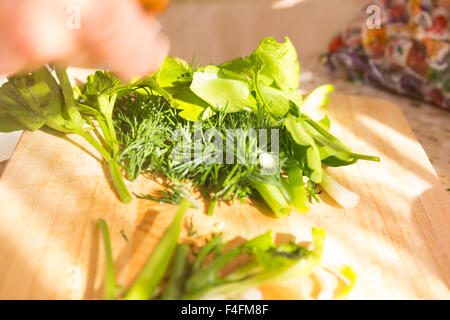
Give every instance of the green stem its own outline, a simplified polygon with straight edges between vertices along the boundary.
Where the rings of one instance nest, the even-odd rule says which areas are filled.
[[[171,270],[169,279],[165,287],[161,297],[162,300],[176,300],[180,299],[182,295],[183,285],[184,279],[186,275],[188,266],[188,249],[186,245],[182,244],[178,244],[175,251],[175,255],[173,263]]]
[[[290,205],[292,203],[290,187],[289,186],[288,179],[284,177],[281,177],[281,185],[280,190],[287,201]]]
[[[118,161],[113,159],[113,160],[109,161],[109,164],[110,170],[114,185],[121,201],[124,203],[130,203],[132,200],[132,196],[125,184],[124,179],[120,170],[120,167]]]
[[[125,184],[124,179],[122,175],[118,161],[112,158],[109,152],[95,139],[87,132],[82,130],[75,132],[81,136],[95,148],[104,158],[108,162],[110,169],[111,176],[116,190],[118,195],[120,199],[123,203],[130,203],[132,200],[132,196]]]
[[[354,153],[350,153],[352,157],[363,160],[373,161],[380,162],[380,157],[367,155],[360,154]]]
[[[106,121],[103,116],[99,114],[100,115],[96,115],[96,119],[100,127],[100,129],[103,135],[104,141],[105,139],[106,144],[110,150],[109,150],[113,155],[113,150],[111,147],[113,139],[112,138],[109,130]]]
[[[302,213],[307,212],[309,209],[307,193],[303,180],[303,175],[302,171],[299,167],[295,166],[288,169],[289,187],[290,192],[291,196],[291,200],[293,205],[296,210]]]
[[[222,237],[221,233],[219,233],[214,236],[212,240],[207,242],[206,245],[201,248],[191,266],[191,271],[194,272],[198,271],[201,267],[204,260],[207,256],[210,253],[218,246],[220,245],[222,241]]]
[[[258,74],[259,73],[254,71],[253,73],[254,75],[253,79],[253,83],[258,100],[262,103],[262,105],[268,108],[269,107],[262,94],[259,87]]]
[[[112,118],[107,118],[107,120],[106,122],[108,127],[110,131],[110,135],[112,146],[112,150],[114,155],[117,155],[119,152],[119,147],[115,131],[114,126],[112,120]]]
[[[85,131],[81,130],[80,130],[76,132],[75,133],[81,136],[90,144],[102,155],[105,160],[110,161],[112,160],[110,153],[95,139],[91,136],[91,134]]]
[[[143,300],[150,299],[156,287],[159,283],[166,272],[168,266],[173,256],[181,229],[181,222],[187,210],[190,206],[190,202],[184,200],[181,204],[176,214],[174,219],[169,227],[165,232],[153,251],[133,285],[125,297],[126,300]]]
[[[217,199],[212,199],[210,202],[210,204],[208,208],[207,214],[208,216],[212,216],[215,209],[216,203],[217,203]]]
[[[105,283],[105,295],[108,300],[114,300],[115,298],[116,287],[114,267],[109,233],[107,225],[105,221],[101,218],[96,221],[102,233],[105,251],[106,262]]]
[[[288,215],[291,211],[290,207],[282,193],[277,186],[267,183],[258,181],[252,184],[272,210],[277,217],[283,217]]]

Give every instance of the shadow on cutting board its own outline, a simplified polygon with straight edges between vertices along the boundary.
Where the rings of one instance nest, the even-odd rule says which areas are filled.
[[[132,263],[132,256],[137,252],[138,252],[148,234],[151,230],[160,212],[160,211],[149,208],[141,218],[132,235],[127,236],[129,239],[127,244],[120,252],[114,260],[115,274],[116,278],[118,280],[128,263]],[[89,262],[88,264],[86,290],[84,294],[84,299],[97,299],[104,296],[103,278],[101,280],[102,285],[96,289],[95,285],[98,277],[102,277],[105,275],[98,274],[98,263],[104,264],[104,251],[101,256],[99,248],[103,246],[100,231],[95,221],[91,225],[92,234],[91,241],[91,247],[93,248],[90,252]],[[114,255],[114,248],[111,249]]]
[[[6,166],[7,162],[8,161],[2,161],[4,162],[0,162],[0,179],[1,177],[1,176]]]

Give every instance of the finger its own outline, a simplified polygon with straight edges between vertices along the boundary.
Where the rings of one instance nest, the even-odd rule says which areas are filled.
[[[273,0],[272,5],[272,9],[285,9],[293,7],[303,1],[305,0]]]
[[[0,31],[0,44],[1,42],[0,51],[0,74],[8,74],[23,68],[25,64],[25,60],[17,51],[12,45],[12,43],[4,32]]]
[[[20,1],[2,0],[2,11],[1,18],[2,28],[8,37],[8,42],[10,46],[15,48],[16,54],[26,60],[27,64],[42,64],[60,58],[69,54],[74,49],[74,40],[70,31],[66,26],[66,18],[64,2],[56,0],[24,0]]]
[[[134,76],[142,75],[157,69],[168,53],[169,49],[169,41],[165,36],[159,33],[159,24],[153,19],[145,15],[142,9],[133,1],[107,0],[100,0],[95,2],[91,2],[91,6],[87,11],[86,22],[82,27],[82,41],[85,47],[92,52],[94,60],[100,60],[109,68],[114,70],[123,78],[128,79]],[[102,11],[101,16],[95,14]]]

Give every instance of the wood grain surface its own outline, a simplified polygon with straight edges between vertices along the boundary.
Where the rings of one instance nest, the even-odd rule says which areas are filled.
[[[8,161],[4,161],[0,162],[0,178],[6,166],[7,162]]]
[[[314,205],[308,214],[292,213],[287,219],[272,219],[266,205],[253,201],[231,205],[222,202],[212,217],[205,216],[205,204],[199,200],[199,209],[190,209],[185,219],[182,237],[186,237],[186,230],[192,222],[199,236],[222,231],[226,239],[249,238],[271,229],[277,239],[310,240],[312,226],[325,228],[327,235],[323,264],[327,266],[351,265],[359,277],[349,298],[365,299],[449,299],[450,267],[449,253],[450,243],[450,206],[449,199],[425,153],[412,132],[400,109],[391,103],[371,98],[334,95],[329,110],[332,121],[331,131],[352,147],[355,152],[379,155],[383,161],[379,163],[361,161],[352,166],[330,170],[330,174],[344,185],[360,194],[361,202],[355,209],[343,209],[323,193],[321,203]],[[97,218],[102,217],[109,223],[118,281],[123,286],[131,283],[176,211],[176,207],[137,199],[127,206],[118,201],[95,151],[76,136],[55,136],[40,131],[24,134],[0,181],[0,299],[74,299],[102,297],[102,286],[104,265],[103,248],[95,222]],[[157,188],[157,182],[141,178],[128,186],[135,192],[151,192]],[[291,297],[280,294],[278,298]]]

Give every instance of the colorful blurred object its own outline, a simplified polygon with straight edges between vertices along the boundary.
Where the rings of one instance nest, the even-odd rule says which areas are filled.
[[[170,0],[138,0],[138,1],[144,9],[152,14],[160,14],[166,10],[170,3]]]
[[[387,88],[395,92],[436,104],[450,111],[450,25],[448,21],[450,13],[450,0],[377,0],[357,17],[348,27],[333,38],[329,45],[326,62],[333,71],[341,70],[351,81],[359,81]],[[374,15],[379,14],[378,21]]]

